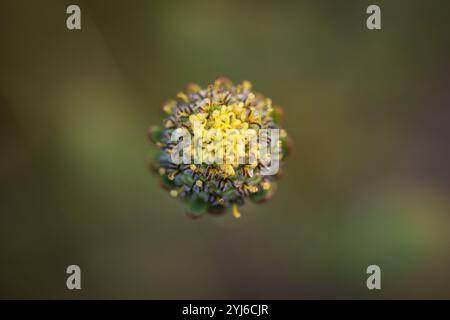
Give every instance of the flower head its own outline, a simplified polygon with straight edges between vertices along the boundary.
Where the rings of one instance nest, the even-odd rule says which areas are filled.
[[[236,218],[240,217],[238,207],[244,204],[247,198],[255,202],[262,202],[271,198],[275,188],[275,182],[279,174],[279,168],[289,149],[287,132],[280,127],[282,109],[272,105],[272,101],[260,94],[253,92],[251,83],[245,80],[242,84],[234,85],[229,80],[221,78],[204,89],[195,84],[189,84],[184,91],[177,94],[177,99],[169,101],[163,105],[162,110],[166,115],[162,126],[151,127],[148,135],[160,150],[152,167],[161,178],[161,186],[168,190],[171,196],[185,200],[188,204],[190,216],[197,217],[206,212],[213,213],[222,213],[230,210]]]

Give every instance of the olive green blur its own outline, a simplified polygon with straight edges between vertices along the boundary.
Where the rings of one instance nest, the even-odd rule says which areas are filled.
[[[89,298],[189,299],[420,298],[450,298],[450,90],[449,1],[375,1],[381,8],[382,30],[371,31],[366,28],[366,9],[373,1],[116,1],[0,0],[0,298]],[[156,150],[146,139],[147,128],[162,121],[161,105],[192,81],[204,86],[223,75],[235,82],[250,80],[255,88],[285,110],[283,126],[293,139],[293,147],[272,201],[261,205],[249,204],[239,209],[243,216],[236,220],[231,215],[190,220],[185,214],[185,206],[159,187],[157,178],[148,171],[147,164]],[[82,30],[70,31],[66,28],[66,6],[77,3],[81,8]],[[66,268],[73,263],[81,267],[82,291],[66,290]],[[381,291],[369,291],[366,287],[366,267],[372,264],[381,266]]]

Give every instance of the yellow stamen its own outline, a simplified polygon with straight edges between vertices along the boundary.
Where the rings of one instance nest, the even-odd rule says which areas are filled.
[[[177,98],[178,98],[187,103],[189,103],[189,99],[188,98],[184,92],[180,92],[177,94]]]
[[[241,216],[240,212],[239,212],[236,204],[233,204],[232,209],[232,211],[234,218],[240,218]]]
[[[163,105],[162,109],[165,113],[170,114],[172,113],[172,110],[175,105],[176,105],[176,101],[172,100],[169,101]]]
[[[168,128],[173,127],[171,126],[175,126],[174,125],[173,121],[169,120],[168,119],[165,123],[165,127]]]
[[[263,189],[265,190],[269,190],[270,188],[270,183],[266,181],[264,181],[263,183],[262,181],[262,185],[261,183]]]
[[[252,104],[250,103],[253,102],[255,98],[255,94],[253,93],[249,93],[245,104],[248,105]]]
[[[194,83],[189,83],[186,87],[186,91],[188,91],[190,93],[195,93],[201,90],[201,88],[198,84]]]
[[[203,182],[201,180],[197,180],[196,183],[197,186],[201,188],[203,186]]]
[[[166,172],[165,168],[161,167],[158,169],[158,173],[161,175],[164,175]]]
[[[250,90],[252,87],[252,86],[251,82],[250,82],[246,80],[244,81],[243,81],[242,85],[244,89],[246,89]]]
[[[177,170],[173,172],[168,175],[168,179],[172,181],[173,180],[175,179],[175,176],[180,172]]]
[[[249,190],[249,191],[253,193],[258,191],[258,188],[255,186],[244,185],[245,188]]]
[[[225,165],[224,167],[224,171],[227,176],[234,176],[235,174],[235,172],[232,165]]]

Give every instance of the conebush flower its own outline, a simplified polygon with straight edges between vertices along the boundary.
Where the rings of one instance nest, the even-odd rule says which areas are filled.
[[[149,129],[148,136],[158,149],[157,155],[151,165],[152,170],[160,177],[160,184],[172,197],[181,199],[186,202],[188,214],[192,217],[199,217],[206,213],[215,214],[230,212],[238,219],[241,215],[238,208],[244,204],[247,199],[259,204],[271,199],[276,187],[276,180],[281,176],[281,166],[289,151],[290,141],[286,131],[280,127],[283,114],[282,109],[273,105],[271,99],[253,91],[251,83],[247,81],[235,85],[228,79],[220,78],[206,88],[202,88],[196,84],[188,84],[185,90],[177,94],[176,99],[167,102],[161,107],[165,117],[161,126],[154,126]]]

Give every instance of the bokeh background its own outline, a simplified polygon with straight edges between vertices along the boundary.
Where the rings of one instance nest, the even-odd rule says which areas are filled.
[[[449,1],[375,1],[382,9],[382,31],[369,31],[365,26],[369,1],[55,1],[24,1],[0,0],[0,298],[251,299],[359,298],[450,298],[450,180]],[[204,86],[223,75],[236,82],[246,79],[285,110],[285,126],[295,144],[272,203],[244,206],[241,219],[207,216],[197,221],[186,218],[184,205],[170,197],[147,170],[147,162],[155,150],[146,139],[146,128],[161,122],[160,105],[192,81]],[[372,263],[382,267],[382,291],[369,291],[366,287],[366,267]],[[82,269],[82,291],[66,290],[66,266],[77,263]],[[70,4],[78,4],[82,11],[82,31],[66,30],[66,7]]]

